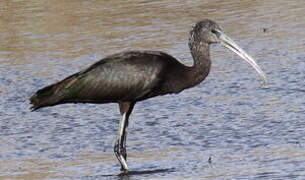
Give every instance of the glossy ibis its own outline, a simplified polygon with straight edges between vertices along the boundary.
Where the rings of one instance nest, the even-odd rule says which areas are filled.
[[[252,65],[265,82],[267,82],[265,74],[251,57],[245,52],[232,40],[224,33],[218,24],[210,20],[204,20],[195,24],[190,32],[189,41],[189,46],[194,62],[193,66],[185,66],[172,56],[160,51],[131,51],[119,53],[106,57],[92,65],[86,69],[70,76],[56,83],[39,90],[30,98],[33,111],[43,107],[67,103],[118,103],[122,117],[119,125],[118,136],[115,143],[114,150],[116,156],[121,165],[121,170],[128,171],[128,167],[126,161],[127,157],[126,146],[126,141],[128,120],[136,102],[157,96],[173,93],[178,93],[187,88],[193,87],[203,81],[207,76],[210,70],[211,65],[209,45],[213,43],[220,43],[238,55]]]

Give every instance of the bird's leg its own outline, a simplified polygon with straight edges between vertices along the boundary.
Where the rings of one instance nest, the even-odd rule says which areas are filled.
[[[126,160],[127,160],[126,142],[127,132],[128,123],[129,117],[131,113],[134,106],[134,103],[126,102],[120,102],[119,104],[120,108],[121,116],[122,114],[122,119],[120,122],[117,139],[115,143],[114,150],[115,154],[121,165],[121,170],[126,171],[128,171],[128,168]]]
[[[124,113],[121,121],[120,122],[119,128],[118,135],[117,139],[115,143],[114,150],[115,154],[121,165],[121,170],[128,171],[128,167],[126,161],[126,157],[124,157],[124,154],[126,154],[126,149],[124,149],[123,144],[124,138],[123,140],[124,134],[124,129],[126,128],[128,119],[127,120],[126,113]]]

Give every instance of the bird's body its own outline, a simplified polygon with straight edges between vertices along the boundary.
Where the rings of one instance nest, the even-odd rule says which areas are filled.
[[[222,42],[221,43],[228,48],[239,55],[253,66],[265,80],[265,75],[252,58],[248,55],[240,48],[227,36],[222,31],[218,24],[210,20],[204,20],[197,23],[190,32],[189,45],[194,62],[193,66],[185,66],[173,57],[161,51],[131,51],[115,54],[107,57],[99,61],[83,71],[81,71],[66,78],[59,82],[39,90],[31,97],[32,109],[35,110],[44,107],[67,103],[118,103],[122,117],[119,128],[118,137],[115,144],[114,151],[121,165],[123,171],[127,171],[126,132],[129,117],[136,102],[157,96],[172,93],[178,93],[187,88],[194,86],[204,80],[210,71],[211,63],[209,53],[209,44]]]
[[[57,83],[42,89],[34,96],[30,99],[34,103],[33,109],[38,109],[42,107],[66,103],[89,103],[134,102],[160,95],[172,93],[178,93],[185,89],[193,86],[199,83],[207,76],[210,69],[210,64],[205,68],[201,67],[191,67],[185,66],[173,57],[161,51],[128,51],[109,56],[92,65],[85,70],[72,75]],[[199,70],[194,72],[194,68]]]

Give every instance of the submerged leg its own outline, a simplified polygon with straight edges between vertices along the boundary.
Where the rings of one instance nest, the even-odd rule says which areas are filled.
[[[120,102],[119,104],[120,110],[121,116],[122,114],[122,119],[120,122],[118,133],[118,136],[115,143],[114,150],[115,154],[121,165],[121,170],[128,171],[128,167],[126,162],[127,158],[126,144],[127,130],[129,117],[133,109],[135,103],[127,102]]]

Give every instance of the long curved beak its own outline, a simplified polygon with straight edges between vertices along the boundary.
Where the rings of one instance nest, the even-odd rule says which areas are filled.
[[[269,84],[268,83],[267,79],[265,74],[252,57],[246,53],[243,49],[238,46],[234,41],[221,31],[216,31],[220,34],[219,39],[220,37],[220,43],[238,55],[247,62],[256,70],[259,75],[263,80],[265,85]]]

